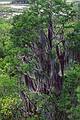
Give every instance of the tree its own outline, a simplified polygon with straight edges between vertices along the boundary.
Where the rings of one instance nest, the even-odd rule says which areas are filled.
[[[27,86],[29,90],[37,92],[42,93],[49,95],[51,94],[52,89],[54,89],[54,92],[56,96],[59,96],[61,93],[63,86],[64,68],[65,64],[66,52],[66,38],[66,32],[65,27],[71,20],[74,14],[72,13],[74,12],[72,6],[67,5],[66,3],[61,0],[46,0],[46,2],[43,0],[37,0],[33,1],[30,1],[30,8],[21,15],[14,17],[13,23],[13,27],[11,31],[11,37],[13,44],[13,45],[17,51],[17,55],[18,59],[20,62],[17,66],[17,71],[21,74],[20,77],[21,77],[20,82],[22,86],[22,83]],[[24,99],[25,99],[24,94],[22,90],[21,94],[23,98]]]

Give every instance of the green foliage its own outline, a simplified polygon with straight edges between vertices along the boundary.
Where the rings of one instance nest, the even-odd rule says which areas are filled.
[[[9,22],[2,19],[0,19],[0,120],[11,120],[18,119],[18,118],[20,115],[20,111],[18,109],[21,103],[21,101],[19,97],[18,88],[18,82],[15,74],[15,70],[14,67],[17,62],[16,60],[14,61],[13,62],[14,53],[15,53],[17,52],[13,49],[11,49],[12,47],[12,43],[10,39],[10,33],[9,35],[10,30],[12,27],[12,26]]]
[[[68,33],[68,38],[69,46],[68,46],[71,50],[75,52],[79,52],[80,50],[80,46],[79,48],[80,44],[80,22],[79,22],[75,23],[75,24],[73,28],[74,28],[74,31],[69,34]]]
[[[12,120],[19,119],[17,117],[19,113],[18,111],[19,105],[20,107],[20,102],[19,98],[15,97],[17,98],[15,98],[11,96],[10,97],[6,96],[6,97],[0,99],[0,120]]]
[[[6,74],[1,74],[0,77],[0,97],[3,97],[7,95],[15,95],[13,96],[18,95],[18,90],[17,83],[17,79],[15,77],[10,79],[10,77]]]
[[[27,73],[33,76],[34,78],[34,68],[38,68],[37,61],[33,49],[32,51],[32,47],[36,48],[35,43],[37,44],[38,41],[40,36],[39,37],[40,30],[44,29],[43,30],[46,36],[47,36],[47,32],[49,17],[49,13],[53,14],[52,18],[54,29],[54,31],[57,35],[57,31],[61,34],[61,25],[62,27],[63,25],[65,34],[64,37],[66,36],[66,40],[68,45],[65,47],[76,52],[76,51],[80,52],[80,22],[76,23],[76,21],[72,21],[73,17],[75,14],[73,7],[70,5],[65,4],[62,0],[51,0],[53,1],[45,0],[37,0],[33,1],[30,1],[30,8],[27,10],[22,14],[13,18],[12,25],[7,21],[1,19],[0,22],[0,120],[22,120],[24,119],[20,112],[21,108],[21,101],[19,97],[19,90],[21,90],[25,89],[30,98],[36,105],[38,109],[39,115],[40,116],[34,115],[26,119],[27,120],[37,120],[40,118],[42,120],[46,120],[49,115],[49,113],[52,114],[58,114],[55,109],[57,108],[59,113],[63,111],[63,113],[66,112],[69,119],[70,120],[80,120],[80,70],[80,66],[79,64],[75,64],[71,67],[68,66],[64,76],[63,88],[60,96],[56,96],[54,93],[54,87],[53,89],[49,95],[37,93],[33,93],[33,92],[27,90],[27,88],[23,88],[25,86],[21,87],[17,78],[20,79],[20,74],[23,73]],[[51,58],[55,58],[56,55],[55,46],[57,44],[57,40],[55,38],[53,42],[54,43],[53,48],[50,54],[51,54]],[[24,56],[26,56],[26,61],[23,65],[23,61],[22,61]],[[59,46],[62,47],[62,45]],[[47,52],[47,47],[46,50]]]
[[[58,101],[57,102],[61,110],[66,110],[66,111],[69,115],[70,120],[79,120],[80,118],[79,114],[80,108],[80,91],[79,93],[80,87],[80,65],[77,64],[73,65],[73,66],[69,68],[70,69],[66,71],[65,75],[63,88],[61,96],[60,96]]]
[[[46,97],[46,100],[42,105],[40,109],[41,113],[41,120],[45,120],[46,119],[45,117],[45,113],[46,111],[48,115],[49,112],[52,112],[53,115],[54,111],[56,112],[56,108],[54,108],[56,104],[58,111],[64,112],[63,113],[63,114],[66,113],[68,117],[69,120],[79,120],[80,118],[80,65],[78,64],[74,64],[76,65],[72,65],[69,69],[70,70],[66,70],[64,80],[63,89],[60,96],[56,96],[54,93],[54,91],[52,91],[51,95],[48,97]],[[57,111],[56,115],[57,117],[58,113]],[[43,101],[44,101],[44,99],[40,100]],[[59,115],[58,118],[60,115],[59,113]]]

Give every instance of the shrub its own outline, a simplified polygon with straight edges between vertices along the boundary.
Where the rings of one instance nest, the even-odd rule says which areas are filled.
[[[0,117],[1,119],[0,120],[15,120],[13,119],[17,120],[19,116],[20,112],[19,114],[20,101],[18,97],[17,99],[15,96],[15,98],[11,96],[7,96],[5,97],[0,99]]]

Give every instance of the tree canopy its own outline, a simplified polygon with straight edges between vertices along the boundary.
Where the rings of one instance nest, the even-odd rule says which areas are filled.
[[[78,15],[78,11],[75,9],[73,4],[68,4],[62,0],[29,0],[29,6],[22,14],[14,16],[11,20],[5,20],[1,19],[0,22],[0,79],[0,91],[1,95],[0,102],[0,116],[1,120],[40,120],[80,120],[79,110],[80,112],[80,46],[80,23]]]

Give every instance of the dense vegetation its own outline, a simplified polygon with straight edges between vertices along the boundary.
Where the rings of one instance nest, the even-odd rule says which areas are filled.
[[[23,14],[15,16],[13,19],[9,20],[4,19],[0,19],[0,120],[80,120],[80,29],[79,12],[77,8],[74,4],[68,4],[64,1],[60,0],[36,0],[34,1],[30,0],[30,7],[26,10],[25,10]]]

